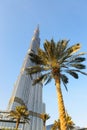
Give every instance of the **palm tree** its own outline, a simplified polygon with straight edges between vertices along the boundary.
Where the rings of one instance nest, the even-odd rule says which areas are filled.
[[[73,126],[75,125],[73,121],[72,120],[71,116],[66,112],[66,116],[67,126],[68,128],[66,129],[70,130],[75,127]],[[52,125],[51,130],[58,130],[56,129],[61,130],[60,125],[60,120],[59,118],[57,122],[55,119],[53,126]]]
[[[40,117],[43,121],[43,130],[46,130],[46,121],[50,118],[49,114],[43,113],[39,115],[41,116]]]
[[[66,85],[68,82],[68,77],[64,74],[66,73],[70,74],[72,76],[77,79],[78,79],[78,73],[80,73],[86,75],[87,75],[85,72],[84,72],[80,70],[85,69],[85,65],[84,65],[81,63],[86,60],[85,59],[82,55],[87,54],[85,53],[79,53],[78,55],[76,52],[81,48],[81,45],[78,43],[70,47],[68,47],[68,45],[69,41],[65,40],[58,41],[56,44],[53,39],[51,41],[47,41],[47,39],[44,43],[44,50],[43,50],[39,48],[38,47],[38,51],[36,55],[34,52],[29,53],[31,61],[35,63],[35,65],[30,67],[29,65],[29,67],[25,69],[27,73],[31,75],[40,72],[44,72],[38,78],[33,81],[33,85],[35,85],[37,83],[45,82],[46,85],[48,83],[52,80],[50,79],[54,79],[56,87],[57,94],[58,98],[59,118],[60,118],[61,130],[67,130],[67,127],[66,116],[64,104],[63,97],[60,84],[61,82],[62,81],[64,85],[66,90],[67,90],[67,86]]]
[[[22,105],[24,106],[16,106],[16,109],[15,110],[11,110],[8,116],[11,117],[13,118],[11,119],[16,119],[16,129],[17,129],[21,120],[22,120],[23,123],[26,123],[24,122],[29,123],[29,119],[30,120],[28,117],[29,115],[29,111],[28,111],[26,106]]]

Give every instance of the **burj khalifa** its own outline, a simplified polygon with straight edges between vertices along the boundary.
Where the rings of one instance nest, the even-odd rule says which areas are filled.
[[[26,105],[29,111],[35,112],[38,113],[44,113],[45,111],[45,104],[43,102],[42,88],[42,84],[38,84],[34,86],[32,86],[32,81],[33,83],[32,77],[31,79],[30,75],[27,75],[25,69],[26,68],[30,66],[32,66],[35,64],[31,62],[29,54],[30,53],[33,51],[35,53],[37,53],[37,50],[40,46],[39,29],[39,27],[37,27],[34,32],[34,34],[31,41],[29,48],[23,62],[23,64],[20,71],[19,75],[16,82],[15,83],[13,90],[12,95],[9,101],[7,111],[14,110],[16,106],[22,105]],[[30,124],[26,124],[24,130],[42,130],[43,124],[43,123],[42,119],[39,118],[33,115],[32,115],[28,118],[30,118]],[[37,76],[41,74],[39,73],[35,74],[34,73],[33,79],[37,77],[39,77]]]

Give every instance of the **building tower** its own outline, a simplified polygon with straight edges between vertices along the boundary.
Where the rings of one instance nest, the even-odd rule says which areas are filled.
[[[35,64],[31,62],[30,58],[29,53],[33,51],[35,53],[37,53],[37,50],[40,45],[39,31],[39,27],[38,26],[34,32],[34,35],[32,39],[31,43],[24,60],[22,67],[20,71],[20,73],[16,82],[14,86],[14,89],[8,105],[8,111],[13,109],[17,106],[22,105],[26,105],[29,111],[32,111],[37,113],[41,113],[45,112],[45,105],[42,100],[42,84],[39,84],[33,87],[32,84],[32,80],[30,76],[28,75],[26,75],[25,68],[31,66]],[[32,120],[30,120],[30,124],[28,124],[24,127],[26,127],[25,130],[42,130],[42,119],[41,119],[37,117],[32,116],[28,117]],[[38,76],[40,74],[36,74],[32,77],[34,78]]]

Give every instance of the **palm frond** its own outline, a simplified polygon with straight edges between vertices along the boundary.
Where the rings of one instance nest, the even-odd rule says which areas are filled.
[[[60,58],[66,49],[68,44],[69,40],[61,40],[57,42],[56,49],[56,53],[58,60]]]
[[[68,90],[66,84],[68,83],[68,79],[66,75],[62,74],[61,74],[60,78],[61,78],[66,90],[67,92]]]
[[[83,72],[79,70],[73,69],[72,71],[78,72],[82,74],[87,75],[87,73],[85,72]]]
[[[49,75],[45,84],[46,85],[51,82],[52,78],[51,74],[50,77]]]
[[[47,78],[47,75],[49,74],[44,74],[42,75],[37,78],[33,80],[33,84],[31,85],[36,85],[36,84],[45,82]]]
[[[60,50],[62,55],[67,48],[67,46],[69,42],[69,40],[61,40]]]
[[[75,58],[75,61],[78,62],[82,62],[86,60],[87,59],[83,57],[82,57]]]
[[[75,55],[72,55],[71,59],[72,58],[73,61],[76,57],[77,58],[83,56],[83,55],[87,54],[87,52],[81,52]]]
[[[33,53],[29,53],[30,59],[32,62],[40,65],[44,65],[45,63],[40,57],[40,56]]]
[[[83,57],[80,56],[87,54],[87,52],[80,52],[79,54],[68,56],[70,57],[64,56],[66,57],[62,58],[64,60],[61,60],[65,63],[74,63],[75,62],[76,64],[75,59],[79,58],[83,58],[84,62],[86,59]],[[61,61],[61,63],[62,63],[62,62]]]
[[[85,65],[81,64],[70,64],[70,66],[80,69],[85,69],[87,67]]]
[[[77,55],[80,56],[87,54],[87,52],[81,52]]]
[[[68,83],[68,79],[66,75],[65,74],[61,74],[61,77],[65,83],[66,85]]]
[[[66,59],[71,58],[72,58],[72,54],[78,51],[80,48],[81,47],[79,43],[77,44],[76,44],[68,48],[62,55],[61,59],[60,60],[60,64],[64,62],[65,60],[65,62],[69,60]]]
[[[78,79],[78,74],[75,72],[71,70],[69,70],[65,71],[75,78]]]
[[[50,41],[50,42],[46,40],[44,43],[44,47],[46,54],[48,58],[48,60],[50,60],[54,59],[54,58],[56,54],[55,49],[56,51],[56,45],[53,39]]]
[[[32,52],[30,54],[29,52],[30,59],[32,57],[33,58],[37,58],[38,60],[39,56]]]
[[[11,110],[7,116],[7,117],[11,117],[11,119],[15,119],[19,118],[20,114],[19,116],[19,113],[13,110]]]
[[[78,43],[74,45],[69,48],[68,48],[66,52],[68,53],[68,56],[73,54],[74,53],[75,53],[81,48],[81,44]]]
[[[38,48],[38,55],[42,58],[46,56],[45,50],[44,52],[42,49]]]
[[[42,63],[47,64],[48,64],[48,55],[47,57],[46,52],[39,48],[38,49],[38,54]]]
[[[74,58],[69,62],[71,63],[73,63],[76,62],[74,63],[78,62],[82,62],[86,60],[86,58],[82,57],[76,57],[78,58]]]
[[[69,40],[62,40],[62,52],[64,52],[67,48],[67,46],[69,42]]]
[[[45,51],[48,56],[50,55],[50,49],[51,45],[49,41],[47,39],[44,43],[44,47]]]
[[[62,63],[61,66],[61,68],[65,68],[68,69],[70,67],[66,64]]]
[[[27,73],[28,74],[33,74],[43,71],[49,70],[49,67],[44,67],[37,65],[34,66],[25,68],[25,70]]]
[[[50,49],[51,53],[51,57],[55,57],[56,53],[55,49],[56,51],[56,45],[53,39],[52,38],[50,43],[51,45]]]
[[[34,63],[40,65],[45,65],[45,62],[41,59],[36,58],[38,59],[35,58],[32,58],[31,56],[30,60]]]

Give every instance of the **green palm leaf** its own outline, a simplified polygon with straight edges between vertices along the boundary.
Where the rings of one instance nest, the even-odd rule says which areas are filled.
[[[50,77],[49,75],[45,84],[46,85],[51,82],[52,78],[51,74]]]
[[[78,79],[78,74],[77,73],[72,71],[73,70],[67,70],[66,72],[68,73],[75,78]]]
[[[40,57],[40,56],[33,53],[29,53],[30,59],[31,61],[35,63],[40,65],[44,65],[45,63]]]
[[[50,42],[46,40],[44,43],[44,48],[47,55],[50,56],[50,52],[51,48],[49,47],[51,47]],[[52,52],[51,51],[51,53],[52,53]]]
[[[55,49],[56,51],[56,45],[53,39],[50,41],[50,42],[46,40],[44,43],[44,48],[48,58],[48,60],[52,60],[55,56],[56,54]]]
[[[41,83],[45,82],[45,81],[47,78],[47,74],[43,74],[45,75],[42,75],[37,78],[33,80],[33,84],[31,85],[36,85],[37,83]]]
[[[81,47],[79,43],[77,44],[76,44],[67,49],[63,54],[60,61],[60,64],[64,62],[66,60],[71,57],[73,53],[77,52],[80,48]]]
[[[54,56],[55,54],[56,45],[53,39],[52,38],[50,44],[51,42],[51,50]]]
[[[83,52],[80,53],[75,55],[71,55],[70,57],[66,57],[68,58],[63,61],[64,62],[68,62],[69,63],[74,61],[75,63],[75,59],[80,57],[83,55],[87,54],[87,53]],[[83,58],[84,57],[82,57],[82,58]],[[84,59],[84,61],[85,61],[85,60]]]
[[[48,57],[45,52],[46,51],[41,50],[43,49],[38,48],[38,54],[41,59],[41,61],[44,61],[42,63],[46,65],[47,63],[48,65]]]
[[[49,70],[49,67],[44,67],[38,65],[34,66],[25,68],[25,70],[27,73],[28,74],[33,74],[43,71]]]
[[[67,46],[69,42],[69,40],[62,40],[61,42],[62,46],[61,50],[62,54],[67,48]]]
[[[70,64],[70,66],[80,69],[85,69],[87,67],[85,65],[81,64]]]
[[[50,56],[49,57],[50,59],[54,59],[56,55],[56,50],[55,52],[56,48],[56,45],[53,39],[51,39],[49,49]]]
[[[29,75],[39,72],[41,72],[41,68],[35,66],[33,67],[29,67],[25,69],[27,72],[27,74],[31,74]]]
[[[63,54],[67,47],[69,40],[68,41],[66,40],[61,40],[57,42],[56,49],[56,58],[59,60],[63,55]]]
[[[86,58],[82,57],[78,57],[76,58],[72,58],[74,59],[69,62],[71,63],[76,62],[74,63],[78,62],[82,62],[86,60]]]
[[[69,48],[68,48],[66,52],[68,53],[68,56],[74,54],[72,53],[76,53],[81,47],[82,46],[78,43],[74,45]]]
[[[66,75],[62,74],[61,75],[61,79],[65,87],[66,91],[68,91],[66,84],[68,83],[68,79]]]
[[[87,75],[87,73],[85,72],[83,72],[79,70],[73,69],[75,70],[71,70],[77,72],[78,72],[82,74]]]

